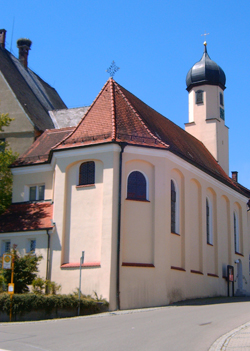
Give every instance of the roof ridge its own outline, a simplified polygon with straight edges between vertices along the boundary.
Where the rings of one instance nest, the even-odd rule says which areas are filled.
[[[26,80],[23,75],[18,68],[14,60],[13,59],[17,60],[19,59],[12,54],[12,53],[5,49],[6,50],[2,50],[5,51],[6,55],[17,73],[18,73],[19,78],[23,81],[24,84],[31,93],[37,102],[41,107],[45,113],[49,116],[49,112],[48,111],[34,92]],[[22,105],[22,103],[20,103],[22,107],[24,110],[25,114],[27,114],[34,125],[40,132],[41,129],[37,126],[37,122],[34,121],[32,117],[31,119],[29,108],[28,105],[25,109]],[[15,89],[13,89],[12,85],[9,81],[4,75],[4,77],[14,94],[18,101],[20,102],[20,101],[16,94]],[[51,119],[52,124],[54,125],[53,121]]]
[[[87,116],[98,99],[108,84],[109,83],[109,79],[104,85],[103,87],[95,99],[92,103],[87,111],[84,115],[82,119],[80,120],[78,124],[73,131],[60,142],[54,146],[51,150],[55,149],[57,147],[61,144],[62,144],[74,134],[80,126],[83,121],[84,120],[85,120]]]
[[[109,79],[111,86],[110,92],[111,94],[111,114],[112,132],[112,141],[115,141],[116,137],[116,123],[115,106],[114,88],[114,84],[115,82],[112,77]]]
[[[114,81],[114,82],[119,90],[123,98],[132,111],[134,112],[136,116],[139,120],[143,126],[152,137],[164,146],[169,148],[170,146],[164,142],[158,137],[153,134],[155,133],[153,133],[142,119],[139,114],[135,109],[123,92],[119,85],[119,84]]]

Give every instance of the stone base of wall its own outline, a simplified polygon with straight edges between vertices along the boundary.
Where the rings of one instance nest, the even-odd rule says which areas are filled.
[[[17,315],[13,314],[12,317],[12,322],[27,321],[36,321],[49,319],[62,318],[68,318],[78,316],[78,310],[74,308],[70,309],[57,309],[59,310],[54,309],[51,311],[49,313],[43,310],[34,311],[26,313],[22,315]],[[103,305],[103,303],[98,303],[98,310],[94,311],[88,310],[81,310],[80,312],[80,316],[88,315],[97,313],[106,312],[109,310],[108,306]],[[9,315],[3,312],[0,312],[0,322],[9,322],[10,320]]]

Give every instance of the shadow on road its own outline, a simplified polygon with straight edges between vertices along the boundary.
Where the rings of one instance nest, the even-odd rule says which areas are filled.
[[[249,302],[250,300],[250,296],[244,297],[226,297],[222,296],[224,297],[212,297],[196,299],[192,299],[178,302],[171,304],[174,306],[193,306],[198,305],[196,306],[203,305],[224,304],[230,303]]]

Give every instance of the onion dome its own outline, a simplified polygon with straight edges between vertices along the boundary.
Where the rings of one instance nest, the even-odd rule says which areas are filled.
[[[220,86],[223,90],[225,89],[226,77],[224,71],[215,62],[211,60],[207,52],[207,44],[208,43],[204,42],[204,52],[202,57],[200,61],[195,64],[189,71],[187,75],[186,80],[187,90],[190,91],[194,86],[205,85],[205,84],[212,85]]]

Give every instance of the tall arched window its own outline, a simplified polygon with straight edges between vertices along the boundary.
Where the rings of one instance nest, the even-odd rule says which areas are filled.
[[[171,232],[177,234],[179,234],[179,204],[179,195],[178,186],[176,182],[172,179],[171,180]]]
[[[176,233],[176,213],[177,211],[176,206],[176,188],[173,180],[171,180],[171,231],[172,233]]]
[[[90,185],[95,184],[95,162],[93,161],[87,161],[89,162],[85,162],[80,165],[79,174],[79,185]]]
[[[138,171],[134,171],[129,174],[127,186],[127,199],[138,200],[147,200],[147,194],[146,187],[147,189],[146,179],[144,175],[140,172]]]
[[[206,199],[206,226],[207,244],[213,245],[213,228],[212,211],[212,206],[210,201],[208,197]]]
[[[234,210],[234,238],[235,252],[238,253],[240,252],[239,234],[239,226],[238,215]]]

